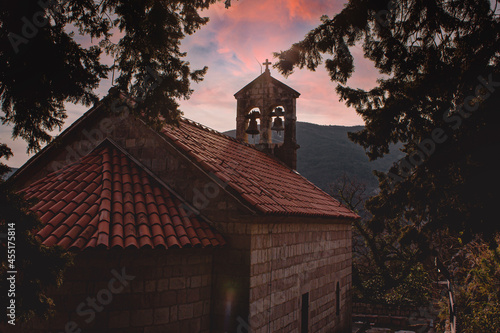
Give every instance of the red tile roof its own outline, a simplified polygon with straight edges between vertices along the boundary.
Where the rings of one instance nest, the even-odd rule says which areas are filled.
[[[23,190],[28,198],[37,197],[40,201],[31,209],[39,215],[44,227],[36,234],[46,246],[59,245],[66,249],[79,250],[98,247],[111,248],[115,247],[154,248],[210,247],[225,245],[224,239],[202,219],[184,210],[185,205],[164,186],[147,174],[144,170],[108,140],[78,162],[38,180]]]
[[[298,173],[267,154],[259,151],[247,144],[242,143],[235,139],[183,118],[179,127],[165,126],[162,131],[175,145],[186,153],[190,158],[201,166],[206,172],[214,174],[221,180],[228,185],[252,207],[265,214],[316,216],[323,216],[343,218],[358,218],[358,215],[343,206],[336,200],[308,181]]]

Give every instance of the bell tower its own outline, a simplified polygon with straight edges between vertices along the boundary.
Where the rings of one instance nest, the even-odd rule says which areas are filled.
[[[292,169],[296,169],[298,147],[296,140],[296,99],[301,95],[298,92],[272,77],[269,68],[270,62],[266,59],[265,65],[266,67],[265,72],[243,88],[234,95],[237,101],[236,138],[248,143],[248,135],[260,135],[259,143],[255,145],[256,148],[267,153],[275,156]],[[272,132],[273,130],[279,133],[283,132],[283,143],[272,143]],[[257,119],[260,123],[260,129],[257,123]]]

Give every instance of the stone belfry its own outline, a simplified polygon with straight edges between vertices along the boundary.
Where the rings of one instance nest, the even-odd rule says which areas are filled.
[[[243,88],[234,95],[237,100],[237,120],[236,134],[237,138],[248,143],[248,134],[260,134],[259,144],[254,145],[256,148],[267,153],[275,156],[292,169],[296,169],[297,159],[297,150],[299,147],[296,141],[296,99],[301,95],[298,92],[272,77],[269,68],[270,62],[266,59],[265,65],[266,67],[265,72]],[[277,144],[272,143],[272,131],[284,132],[283,143]],[[257,124],[257,120],[260,120],[260,130]]]

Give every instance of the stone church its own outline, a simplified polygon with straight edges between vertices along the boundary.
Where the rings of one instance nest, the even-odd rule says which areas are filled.
[[[351,224],[358,216],[297,173],[296,103],[299,93],[271,76],[269,68],[237,93],[236,139],[186,119],[181,119],[179,126],[166,125],[158,131],[127,112],[132,100],[114,88],[104,98],[16,172],[10,181],[29,198],[36,197],[40,200],[33,208],[45,226],[36,235],[46,246],[60,246],[75,253],[75,263],[65,274],[64,285],[51,291],[57,306],[57,315],[48,321],[36,320],[8,332],[100,332],[115,333],[194,332],[327,332],[342,333],[351,331]],[[271,139],[273,130],[282,134],[283,142],[274,144]],[[249,136],[259,135],[259,143],[249,144]]]

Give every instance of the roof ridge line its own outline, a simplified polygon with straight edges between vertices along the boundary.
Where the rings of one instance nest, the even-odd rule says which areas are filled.
[[[313,183],[308,179],[302,175],[296,170],[293,170],[295,173],[299,175],[309,183],[312,187],[317,189],[327,195],[333,199],[338,202],[337,208],[338,207],[342,206],[350,210],[349,208],[348,208],[340,202],[341,201],[337,199],[332,195],[328,193],[315,184]]]
[[[254,146],[246,142],[244,142],[238,139],[223,133],[200,123],[191,119],[185,117],[181,117],[181,121],[182,120],[203,130],[211,132],[220,136],[249,147],[256,149]]]
[[[56,136],[39,151],[31,157],[12,174],[6,181],[12,181],[22,173],[29,167],[35,163],[44,154],[45,154],[59,144],[72,130],[83,122],[95,113],[96,113],[99,108],[103,107],[104,101],[107,95],[100,100],[95,102],[94,105],[81,116],[60,133]],[[54,172],[59,171],[55,170]]]
[[[291,171],[289,172],[295,172],[305,179],[306,178],[298,173],[295,169],[291,168],[276,156],[266,153],[256,148],[256,144],[251,144],[222,133],[207,126],[192,120],[185,117],[181,117],[181,121],[182,120],[203,130],[208,131],[215,134],[233,141],[234,142],[241,144],[254,150],[259,153],[265,154],[267,156],[271,158],[275,161],[281,164]]]
[[[137,159],[129,153],[123,148],[110,138],[106,137],[95,149],[104,144],[105,141],[107,141],[122,153],[139,167],[149,176],[154,179],[157,183],[161,185],[183,204],[188,208],[195,214],[207,222],[213,227],[213,223],[209,219],[201,215],[201,213],[174,190],[167,184],[157,176],[143,164]]]
[[[292,172],[297,170],[291,168],[278,158],[276,156],[268,154],[256,148],[255,144],[251,144],[238,139],[211,128],[207,126],[195,121],[185,117],[181,117],[181,120],[186,122],[201,129],[215,134],[228,139],[234,142],[241,144],[254,150],[260,153],[264,153],[265,154],[273,159],[291,170]]]

